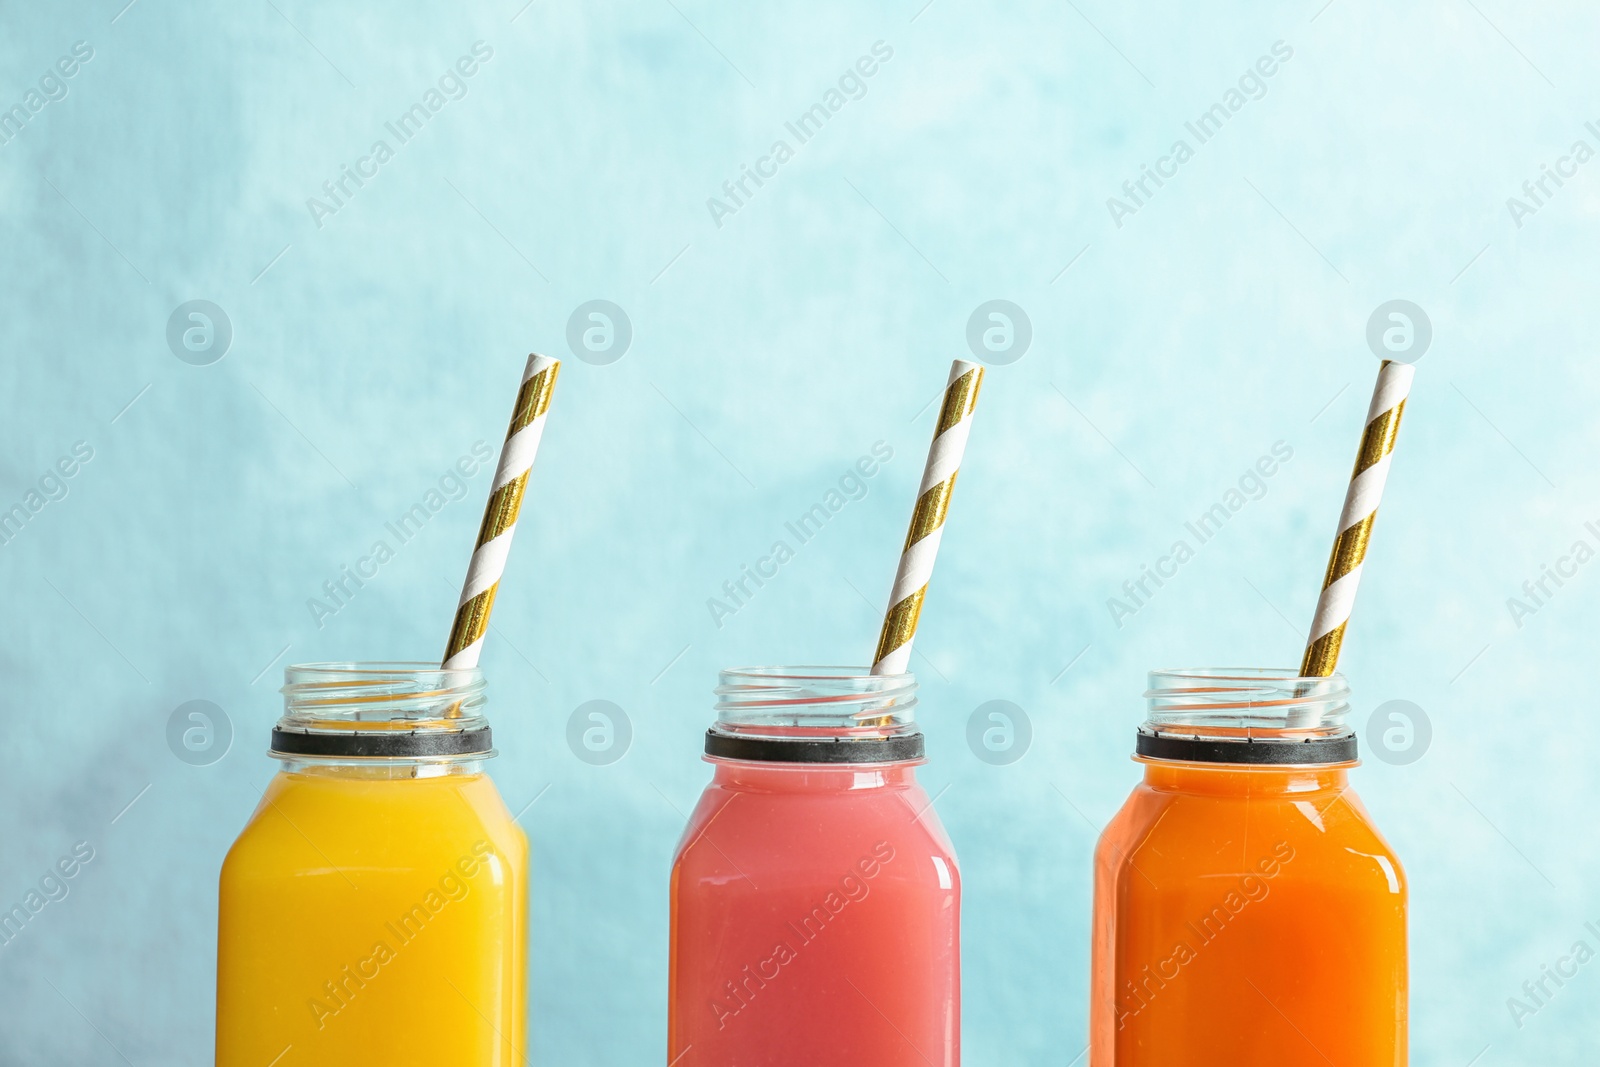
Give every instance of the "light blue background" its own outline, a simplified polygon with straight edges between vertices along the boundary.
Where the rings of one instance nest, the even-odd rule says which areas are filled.
[[[1505,203],[1600,118],[1592,9],[1489,1],[1189,4],[704,3],[373,4],[0,3],[0,106],[10,107],[79,39],[95,56],[1,153],[0,508],[16,502],[79,440],[95,457],[0,552],[6,772],[0,780],[0,904],[8,906],[80,839],[98,855],[0,956],[0,1063],[165,1065],[207,1062],[213,1034],[216,871],[275,765],[264,753],[284,662],[437,655],[479,516],[483,473],[322,629],[305,606],[479,439],[498,442],[527,350],[568,357],[487,650],[503,795],[534,839],[533,1061],[548,1064],[664,1062],[668,861],[707,770],[697,757],[718,667],[866,659],[912,502],[937,390],[978,303],[1004,297],[1027,309],[1035,336],[1022,360],[990,370],[917,647],[932,760],[922,773],[963,862],[967,1064],[1067,1064],[1085,1045],[1092,838],[1138,777],[1128,758],[1151,666],[1293,663],[1312,610],[1377,362],[1364,343],[1366,317],[1384,299],[1414,299],[1433,320],[1345,656],[1359,724],[1388,699],[1414,700],[1432,719],[1433,746],[1410,767],[1368,760],[1355,781],[1411,876],[1414,1064],[1590,1064],[1600,965],[1592,962],[1519,1030],[1505,1003],[1600,920],[1587,685],[1600,567],[1586,566],[1518,629],[1505,602],[1600,519],[1593,398],[1598,163],[1590,163],[1518,228]],[[749,605],[717,629],[705,604],[880,438],[896,457]],[[495,51],[467,88],[319,230],[305,204],[479,39]],[[1295,456],[1137,616],[1116,627],[1105,604],[1280,439]],[[1114,226],[1105,203],[1280,39],[1294,57],[1140,212]],[[880,39],[894,58],[720,229],[705,203]],[[1009,768],[981,763],[965,744],[967,716],[989,699],[1016,701],[1032,719],[1033,747]],[[225,759],[193,768],[167,749],[167,716],[191,698],[226,708],[236,735]],[[566,747],[567,716],[591,698],[626,708],[635,739],[620,763],[590,767]],[[166,347],[167,316],[191,298],[221,304],[235,335],[221,363],[190,367]],[[567,316],[594,297],[627,309],[633,346],[608,367],[569,358]]]

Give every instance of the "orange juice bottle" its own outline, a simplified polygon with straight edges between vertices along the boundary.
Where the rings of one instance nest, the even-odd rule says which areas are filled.
[[[447,670],[415,664],[321,664],[288,668],[285,713],[273,733],[272,755],[283,763],[224,863],[219,890],[216,1067],[348,1067],[355,1064],[505,1067],[524,1063],[527,842],[482,767],[493,754],[479,669]]]
[[[1356,764],[1356,736],[1346,724],[1349,690],[1343,677],[1297,678],[1291,670],[1207,669],[1152,672],[1149,718],[1138,732],[1136,760],[1144,765],[1144,779],[1102,834],[1096,851],[1089,1064],[1100,1067],[1403,1067],[1407,1061],[1406,885],[1400,864],[1348,784],[1348,770]]]

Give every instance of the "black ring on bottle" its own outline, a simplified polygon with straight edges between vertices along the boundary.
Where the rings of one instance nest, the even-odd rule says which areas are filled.
[[[271,753],[281,755],[405,758],[463,756],[492,752],[492,734],[489,726],[466,730],[324,732],[286,731],[276,727],[272,732]]]
[[[1137,735],[1136,754],[1155,759],[1226,764],[1267,765],[1319,765],[1354,762],[1358,757],[1357,738],[1354,733],[1332,738],[1308,738],[1300,740],[1246,738],[1227,740],[1169,733],[1150,732],[1141,727]]]
[[[857,738],[842,737],[777,739],[724,734],[708,728],[705,743],[705,753],[712,757],[763,762],[838,764],[885,763],[921,759],[924,755],[924,738],[920,731],[891,737]]]

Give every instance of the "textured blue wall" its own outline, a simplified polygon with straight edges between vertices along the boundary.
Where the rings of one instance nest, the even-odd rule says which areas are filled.
[[[568,359],[488,647],[501,791],[536,846],[532,1006],[537,1063],[662,1062],[669,856],[708,769],[696,758],[719,666],[864,660],[870,651],[934,417],[929,406],[982,301],[1013,300],[1032,323],[1027,351],[990,371],[917,649],[932,760],[923,773],[965,866],[966,1062],[1065,1064],[1084,1046],[1091,842],[1138,776],[1128,756],[1151,666],[1293,662],[1304,639],[1376,364],[1363,331],[1381,301],[1413,299],[1433,321],[1345,657],[1360,726],[1387,700],[1412,700],[1431,722],[1431,745],[1409,765],[1369,758],[1355,780],[1408,867],[1413,893],[1415,1064],[1591,1063],[1600,962],[1515,1019],[1506,1002],[1600,925],[1594,779],[1582,713],[1600,566],[1576,563],[1534,603],[1521,589],[1582,542],[1600,547],[1593,340],[1597,220],[1597,104],[1596,14],[1577,3],[1114,4],[796,3],[734,9],[705,2],[388,4],[0,3],[0,152],[0,508],[26,512],[0,545],[0,662],[8,769],[0,781],[0,906],[17,901],[81,841],[94,856],[0,953],[0,1062],[151,1065],[205,1062],[211,1043],[216,870],[275,766],[263,753],[284,662],[438,654],[488,478],[449,479],[457,459],[500,436],[523,355],[534,347]],[[880,440],[895,456],[738,612],[716,621],[707,605]],[[1108,604],[1279,441],[1293,456],[1138,613],[1115,621]],[[307,606],[435,487],[438,513],[331,616]],[[568,716],[591,699],[616,702],[631,720],[631,749],[609,766],[580,761],[567,744]],[[988,700],[1014,701],[1032,721],[1031,748],[1009,766],[982,762],[966,742],[969,716]],[[222,707],[234,735],[223,758],[191,765],[168,747],[168,718],[192,699]],[[596,298],[624,308],[632,340],[612,363],[571,358],[568,317]],[[168,319],[193,299],[221,307],[232,338],[190,352]],[[1238,105],[1204,143],[1185,127],[1217,103]],[[838,108],[803,141],[785,126],[820,102]],[[402,137],[387,127],[420,102],[426,123]],[[1129,197],[1145,163],[1176,174]],[[773,176],[730,198],[747,165]]]

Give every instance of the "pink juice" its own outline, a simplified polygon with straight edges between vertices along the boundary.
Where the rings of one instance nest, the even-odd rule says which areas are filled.
[[[862,706],[828,707],[792,733],[768,723],[733,723],[729,719],[758,717],[743,703],[736,713],[725,707],[706,744],[715,770],[679,844],[672,874],[668,1062],[679,1067],[952,1067],[959,1063],[959,875],[951,846],[914,771],[921,760],[921,736],[909,722],[908,676],[896,676],[894,721],[865,728],[851,715]],[[886,687],[884,682],[835,675],[808,679],[799,700],[809,704],[816,688]],[[783,714],[798,717],[791,701]]]

